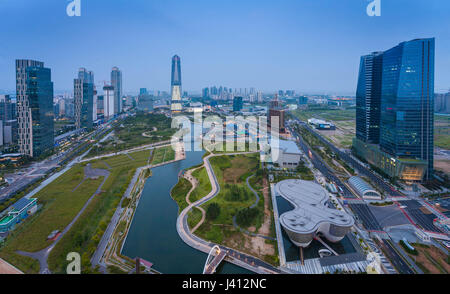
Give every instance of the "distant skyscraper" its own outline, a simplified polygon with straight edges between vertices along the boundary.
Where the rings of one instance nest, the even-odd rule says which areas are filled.
[[[181,103],[181,94],[182,88],[181,90],[182,85],[181,76],[181,64],[180,57],[176,55],[172,58],[171,86],[171,93],[172,101],[171,108],[172,112],[181,112],[182,108]]]
[[[357,113],[357,137],[353,140],[353,145],[355,154],[367,161],[392,178],[398,178],[405,181],[431,180],[433,176],[434,126],[434,59],[435,41],[433,37],[429,39],[417,39],[402,43],[382,53],[376,53],[363,58],[360,73],[357,96],[360,101],[357,105],[359,109]],[[381,88],[380,120],[366,117],[377,112],[377,103],[378,91]],[[375,134],[371,136],[370,130],[376,131],[377,125],[372,128],[371,124],[378,124],[379,120],[379,144],[370,144],[371,138],[376,138]],[[378,84],[380,79],[379,66],[382,57],[381,78],[381,87]]]
[[[16,60],[16,76],[18,132],[19,153],[34,157],[38,156],[54,147],[54,131],[53,94],[53,84],[51,81],[51,70],[48,68],[44,68],[44,63],[32,60]]]
[[[356,136],[361,140],[368,143],[379,144],[380,129],[381,93],[382,78],[383,52],[375,52],[371,54],[361,57],[357,90],[356,95]]]
[[[12,103],[11,99],[9,95],[0,95],[0,120],[4,121],[8,120],[12,120],[16,118],[15,107],[15,103]]]
[[[235,98],[234,96],[233,103],[233,110],[234,112],[238,112],[242,110],[243,106],[243,97],[237,96]]]
[[[84,68],[80,68],[78,74],[78,78],[74,80],[74,88],[75,126],[77,129],[84,128],[91,129],[93,126],[94,86],[94,77],[93,72],[89,71],[89,72]]]
[[[258,103],[262,103],[263,101],[263,96],[262,91],[258,91],[257,96],[257,101]]]
[[[117,67],[113,67],[112,69],[111,76],[111,84],[114,88],[114,114],[117,114],[122,112],[123,111],[123,107],[122,94],[123,96],[122,87],[122,73]]]
[[[104,93],[103,97],[104,105],[104,117],[105,119],[109,119],[113,117],[115,113],[114,111],[115,109],[115,96],[116,98],[114,87],[109,85],[105,85],[103,88]]]
[[[140,88],[140,95],[146,95],[147,93],[147,88]]]

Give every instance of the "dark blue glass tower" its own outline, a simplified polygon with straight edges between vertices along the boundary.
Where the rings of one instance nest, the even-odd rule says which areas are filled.
[[[381,87],[382,75],[382,70],[383,52],[375,52],[371,54],[361,57],[357,90],[356,95],[356,137],[366,143],[379,144],[380,126]]]
[[[242,110],[243,106],[243,98],[239,96],[235,97],[234,96],[233,103],[233,110],[234,112],[238,112]]]
[[[434,126],[434,71],[435,41],[433,37],[428,39],[418,39],[402,43],[395,47],[384,52],[383,57],[381,116],[380,127],[380,146],[381,150],[395,157],[424,160],[428,163],[425,179],[430,180],[433,174],[433,153],[434,143],[433,138]]]
[[[53,84],[51,81],[51,71],[50,69],[37,66],[26,68],[26,93],[28,100],[31,117],[32,137],[32,156],[38,156],[54,147],[54,124],[53,101]]]

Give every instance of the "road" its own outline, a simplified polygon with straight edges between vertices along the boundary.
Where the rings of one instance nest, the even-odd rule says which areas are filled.
[[[318,156],[316,152],[310,148],[300,135],[293,130],[289,127],[288,127],[291,133],[297,140],[305,155],[308,155],[310,151],[312,155],[309,157],[315,168],[319,170],[323,175],[334,183],[338,187],[339,187],[344,198],[349,199],[354,199],[356,198],[352,192],[348,188],[335,174],[333,169],[326,164],[320,156]]]
[[[101,127],[89,134],[82,136],[71,148],[64,152],[46,159],[40,162],[32,163],[29,167],[23,168],[12,175],[6,175],[6,178],[10,178],[10,184],[4,187],[0,188],[0,201],[5,200],[24,190],[28,187],[49,175],[57,168],[63,165],[83,149],[89,147],[89,138],[96,138],[100,137],[110,130],[108,127],[109,123]]]
[[[383,190],[386,196],[393,197],[403,197],[404,195],[395,189],[390,185],[383,180],[382,178],[375,174],[365,166],[361,164],[350,155],[342,151],[327,140],[322,136],[316,132],[307,124],[297,119],[296,118],[296,122],[305,127],[308,131],[319,139],[323,143],[327,146],[337,155],[344,161],[348,164],[354,168],[361,174],[367,177],[381,189]]]

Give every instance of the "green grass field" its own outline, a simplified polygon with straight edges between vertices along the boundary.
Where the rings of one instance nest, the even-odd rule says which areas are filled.
[[[203,205],[202,207],[206,210],[211,203],[217,203],[220,207],[220,213],[216,219],[212,221],[207,221],[195,232],[201,237],[214,242],[221,243],[226,236],[230,237],[234,231],[232,219],[240,209],[248,207],[255,201],[254,196],[248,188],[245,181],[248,176],[258,168],[259,163],[257,155],[236,155],[234,156],[226,156],[214,157],[210,159],[211,164],[218,180],[221,190],[217,196]],[[241,202],[228,201],[225,196],[228,192],[226,183],[235,185],[248,191],[252,195],[248,200]]]
[[[445,149],[450,150],[450,116],[439,115],[435,115],[435,146]]]
[[[194,202],[204,197],[210,193],[212,189],[212,187],[208,177],[206,169],[204,167],[199,169],[198,169],[191,174],[197,179],[199,184],[198,185],[196,189],[191,193],[190,198],[190,202]]]
[[[184,178],[180,178],[178,183],[175,185],[171,191],[171,195],[173,199],[177,202],[179,209],[179,213],[185,208],[189,205],[187,204],[186,200],[186,196],[192,187],[191,183],[187,180]]]
[[[4,246],[0,250],[0,257],[8,261],[26,273],[35,273],[39,271],[39,266],[38,262],[30,258],[19,255],[14,251],[19,250],[30,252],[36,252],[49,246],[52,242],[46,241],[47,237],[52,231],[57,229],[61,231],[70,223],[103,181],[103,177],[94,180],[86,179],[74,192],[73,190],[84,178],[83,165],[76,165],[42,190],[35,196],[42,207],[36,214],[19,226],[13,232],[7,239]],[[111,167],[110,174],[103,187],[100,194],[96,196],[71,229],[57,244],[49,256],[48,262],[51,272],[62,273],[66,264],[65,257],[68,252],[78,251],[82,257],[82,271],[86,273],[91,271],[90,266],[90,259],[121,198],[129,184],[137,168],[146,165],[151,151],[147,150],[129,154],[134,160],[125,155],[121,155],[100,160],[90,162],[93,168],[107,169],[105,162]]]

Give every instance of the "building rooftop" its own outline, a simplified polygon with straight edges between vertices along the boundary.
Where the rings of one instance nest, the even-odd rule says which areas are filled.
[[[21,199],[17,201],[17,202],[12,205],[11,204],[12,211],[16,211],[19,212],[23,209],[27,207],[30,203],[36,200],[37,199],[33,199],[21,198]]]
[[[283,226],[296,233],[305,234],[316,232],[322,222],[328,223],[343,227],[351,227],[354,223],[354,219],[348,214],[339,210],[327,207],[328,195],[326,190],[321,186],[313,182],[308,181],[289,179],[278,183],[275,188],[277,195],[281,196],[294,205],[295,209],[285,213],[280,216],[280,222]]]
[[[349,184],[353,187],[360,196],[367,197],[377,197],[381,198],[381,195],[369,184],[359,177],[355,176],[353,176],[348,180]]]
[[[295,154],[302,154],[302,153],[297,145],[295,141],[279,140],[279,146],[281,150],[283,150],[284,153]]]

